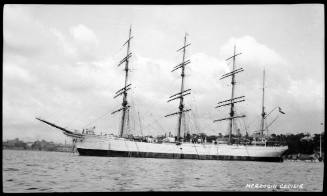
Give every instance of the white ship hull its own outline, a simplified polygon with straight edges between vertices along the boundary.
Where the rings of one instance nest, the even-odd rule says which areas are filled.
[[[151,143],[127,140],[127,139],[103,136],[91,135],[87,135],[83,140],[76,143],[76,147],[80,155],[91,156],[125,157],[161,158],[182,159],[220,160],[235,160],[258,161],[281,162],[283,161],[281,155],[287,150],[287,146],[277,147],[271,147],[247,145],[248,146],[240,145],[214,144],[204,144],[182,143],[178,145],[175,143]]]

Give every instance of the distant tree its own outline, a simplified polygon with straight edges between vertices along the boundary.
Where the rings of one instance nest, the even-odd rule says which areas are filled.
[[[288,149],[288,153],[293,154],[299,153],[300,151],[300,145],[299,136],[300,136],[302,135],[297,136],[299,135],[294,135],[292,134],[288,136],[287,139]]]
[[[211,142],[216,140],[217,138],[217,136],[215,135],[211,135],[206,137],[207,141],[207,142]]]
[[[204,133],[200,133],[199,136],[203,139],[208,136]]]

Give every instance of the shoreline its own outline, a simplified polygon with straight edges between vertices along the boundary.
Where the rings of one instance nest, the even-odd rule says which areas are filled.
[[[50,152],[59,152],[70,153],[74,153],[74,151],[72,150],[68,151],[70,150],[45,150],[31,149],[15,148],[2,148],[2,150],[11,150],[26,151],[35,151]]]

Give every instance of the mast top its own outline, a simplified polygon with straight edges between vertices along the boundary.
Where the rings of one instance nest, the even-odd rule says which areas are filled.
[[[186,47],[190,46],[191,44],[192,43],[186,44],[187,41],[186,38],[189,34],[186,32],[185,31],[184,39],[184,43],[183,47],[179,48],[177,51],[177,52],[181,50],[182,50],[184,54],[183,54],[185,57],[185,51]]]
[[[132,27],[132,25],[130,25],[129,32],[129,37],[131,37]]]

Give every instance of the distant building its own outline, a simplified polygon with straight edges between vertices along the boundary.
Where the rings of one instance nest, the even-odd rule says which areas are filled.
[[[27,147],[31,148],[34,142],[26,142]]]

